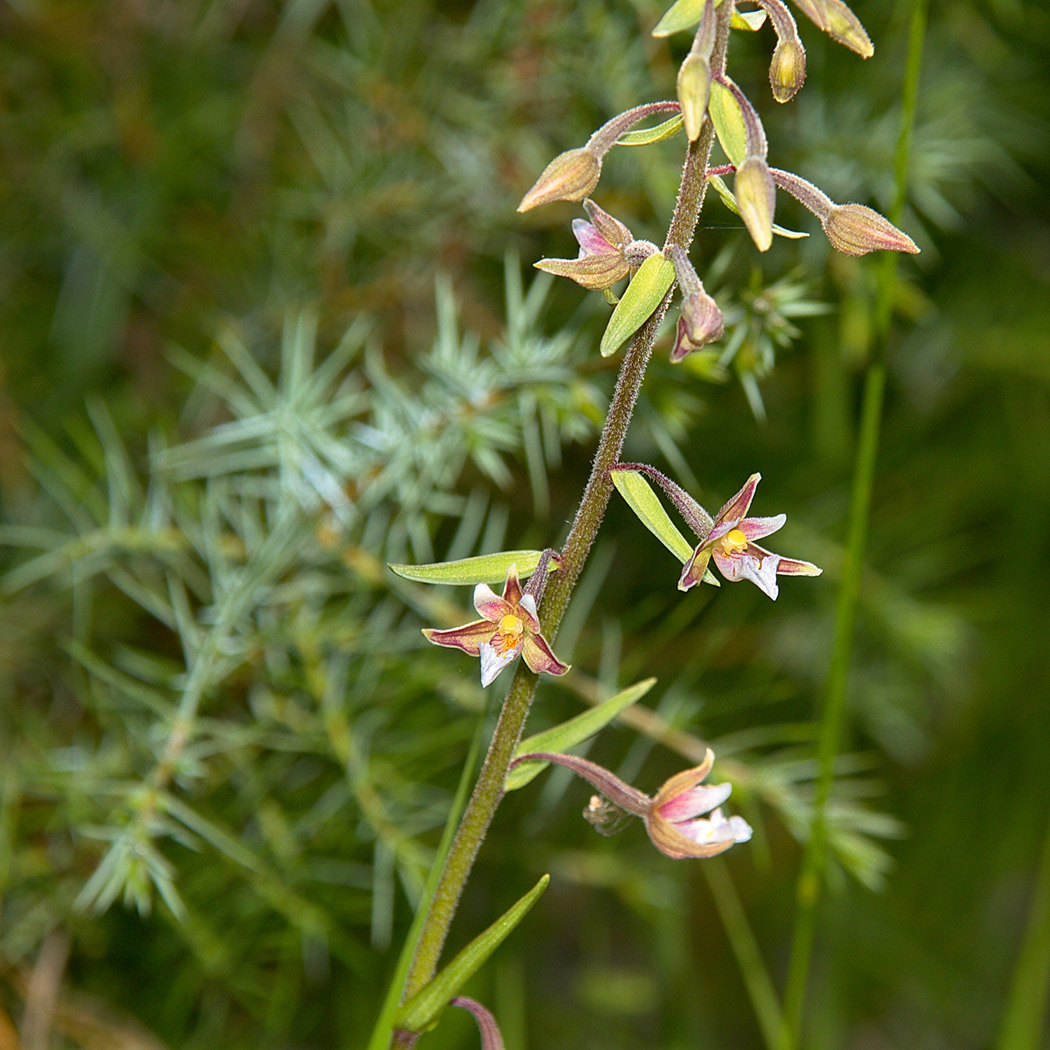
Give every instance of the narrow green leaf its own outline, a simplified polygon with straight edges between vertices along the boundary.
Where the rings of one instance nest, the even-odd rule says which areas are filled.
[[[664,297],[674,281],[675,271],[673,263],[660,253],[655,253],[643,261],[614,309],[600,344],[600,351],[603,357],[611,356],[648,319]]]
[[[562,753],[591,737],[615,719],[620,713],[643,697],[656,682],[657,678],[648,678],[631,686],[592,708],[550,729],[533,735],[522,741],[516,750],[516,755],[538,752]],[[523,787],[534,779],[550,763],[537,761],[530,761],[517,766],[508,774],[505,784],[505,790],[510,791]]]
[[[717,80],[712,80],[711,91],[708,109],[719,141],[725,154],[734,165],[739,166],[743,161],[747,153],[747,139],[745,119],[740,104],[729,87]]]
[[[388,568],[397,575],[413,581],[431,584],[473,585],[480,583],[503,583],[511,565],[516,565],[519,579],[527,578],[536,568],[542,552],[534,550],[517,550],[519,551],[500,552],[451,561],[418,565],[388,564]],[[549,567],[556,572],[557,563],[552,559]]]
[[[693,548],[672,522],[646,479],[638,471],[615,470],[610,473],[614,485],[641,521],[683,564],[692,556]]]
[[[548,885],[550,876],[545,873],[534,887],[493,924],[458,953],[429,983],[402,1005],[395,1020],[395,1027],[414,1033],[428,1030],[435,1025],[441,1013],[451,1000],[525,916]]]
[[[403,945],[376,1023],[366,1050],[387,1050],[398,1009],[398,1002],[426,914],[456,830],[465,807],[474,781],[474,772],[478,762],[482,733],[486,721],[483,716],[478,723],[462,770],[458,787],[449,811],[442,837],[437,849],[431,869],[416,909],[416,913]]]
[[[680,31],[691,29],[699,23],[705,4],[705,0],[678,0],[664,14],[652,31],[653,37],[664,37]]]
[[[716,175],[711,175],[708,180],[718,194],[725,206],[739,216],[740,211],[734,195],[722,178]],[[773,232],[777,235],[791,239],[800,239],[808,237],[809,233],[789,230],[774,223]]]
[[[665,13],[651,33],[655,37],[664,37],[680,31],[691,30],[699,23],[705,4],[705,0],[678,0]],[[731,18],[731,28],[749,31],[755,31],[765,23],[766,14],[764,10],[748,12],[739,12],[734,9]],[[719,6],[721,0],[716,0],[715,7]]]
[[[616,145],[629,146],[635,146],[648,145],[662,141],[675,135],[683,127],[683,119],[681,115],[677,115],[651,128],[625,132],[616,142]]]

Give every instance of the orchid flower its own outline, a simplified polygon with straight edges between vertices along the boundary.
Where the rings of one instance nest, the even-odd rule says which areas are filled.
[[[585,811],[585,817],[602,831],[608,821],[602,799],[621,810],[642,818],[651,841],[656,848],[672,859],[705,858],[720,854],[736,843],[747,842],[752,836],[752,829],[741,816],[726,817],[719,808],[731,794],[731,784],[701,785],[714,764],[714,753],[708,748],[702,765],[672,776],[652,798],[603,767],[587,759],[563,753],[537,752],[518,755],[511,766],[530,761],[546,761],[564,766],[586,780],[600,792],[600,797],[593,798]]]
[[[710,771],[714,760],[714,753],[708,748],[703,764],[671,777],[654,796],[645,822],[651,842],[664,854],[675,859],[712,857],[727,850],[735,843],[746,842],[752,837],[752,829],[741,816],[725,817],[720,807],[731,794],[731,784],[706,785],[700,784]]]
[[[481,684],[486,687],[520,654],[532,672],[564,675],[570,667],[558,659],[541,633],[535,595],[522,591],[515,564],[508,569],[502,596],[497,595],[487,584],[477,584],[474,593],[474,606],[483,619],[449,630],[423,629],[422,634],[433,644],[457,648],[481,659]]]
[[[722,507],[708,532],[685,565],[678,585],[680,590],[688,590],[702,579],[712,558],[722,575],[731,582],[743,579],[750,580],[772,599],[776,600],[778,593],[777,575],[817,576],[823,570],[808,562],[786,558],[764,549],[753,542],[779,530],[786,522],[786,514],[760,518],[746,517],[761,475],[756,473],[750,477],[741,490]]]

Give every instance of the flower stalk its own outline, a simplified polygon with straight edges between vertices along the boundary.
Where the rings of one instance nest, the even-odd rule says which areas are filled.
[[[512,680],[473,793],[465,811],[430,901],[403,989],[402,1002],[423,987],[436,972],[439,957],[466,881],[504,792],[504,783],[536,691],[537,678],[519,663]],[[560,557],[559,571],[550,578],[539,614],[542,634],[553,643],[575,586],[599,530],[613,489],[609,471],[618,461],[659,328],[671,301],[670,290],[651,317],[635,332],[623,360],[590,475]],[[714,139],[711,121],[706,121],[699,137],[689,143],[666,244],[689,250],[707,187],[706,170]],[[711,66],[716,75],[724,73],[732,3],[723,3],[719,8]],[[405,1033],[394,1033],[390,1046],[405,1048],[415,1040]]]

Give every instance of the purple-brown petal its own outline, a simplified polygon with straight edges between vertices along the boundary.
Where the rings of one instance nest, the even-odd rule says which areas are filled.
[[[522,655],[528,667],[536,674],[545,673],[561,676],[568,672],[570,665],[564,663],[556,657],[545,638],[540,633],[525,633],[524,638]]]
[[[455,628],[445,630],[431,629],[422,629],[423,634],[431,643],[442,646],[458,648],[472,656],[479,656],[479,644],[490,642],[496,633],[491,622],[488,619],[474,622]]]
[[[517,568],[516,564],[512,564],[508,569],[502,597],[507,601],[516,605],[520,603],[523,592],[519,582]]]
[[[746,516],[754,496],[757,485],[761,479],[761,473],[756,473],[751,475],[745,484],[721,509],[715,518],[715,526],[730,521],[738,521]]]

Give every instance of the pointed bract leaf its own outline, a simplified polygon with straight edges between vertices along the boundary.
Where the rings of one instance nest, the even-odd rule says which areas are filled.
[[[616,718],[620,713],[643,697],[656,682],[656,678],[648,678],[633,685],[594,707],[555,727],[533,735],[521,742],[516,750],[516,755],[538,752],[549,752],[560,753],[578,745],[598,732]],[[506,778],[505,790],[510,791],[523,787],[534,779],[549,763],[545,762],[526,762],[513,768]]]
[[[418,565],[388,564],[388,568],[398,576],[421,583],[457,585],[475,585],[481,583],[503,583],[511,566],[516,564],[519,578],[527,578],[535,569],[543,552],[534,550],[517,550],[519,551],[500,552],[451,561]],[[550,566],[551,571],[557,571],[557,563],[552,559]]]
[[[725,206],[735,214],[740,215],[740,211],[734,195],[722,178],[716,175],[710,175],[708,179],[709,183],[716,191]],[[807,232],[796,231],[774,224],[773,231],[775,235],[791,239],[801,239],[810,236]]]
[[[610,356],[645,323],[663,299],[675,278],[674,264],[659,252],[647,257],[640,266],[614,309],[600,343],[600,351],[603,357]]]
[[[678,0],[665,13],[651,33],[654,37],[665,37],[677,32],[693,29],[699,22],[704,10],[705,0]],[[758,30],[765,22],[767,13],[763,10],[740,12],[734,9],[731,19],[731,28],[748,31]]]
[[[639,472],[631,470],[615,470],[610,473],[614,485],[641,521],[683,564],[692,557],[693,548],[672,522],[649,483]]]
[[[709,112],[720,144],[726,155],[734,165],[739,166],[744,160],[747,154],[747,132],[745,118],[740,104],[732,91],[726,84],[716,80],[711,85]]]
[[[680,31],[690,30],[698,24],[704,10],[705,0],[677,0],[664,14],[652,31],[652,35],[656,37],[664,37]]]
[[[767,15],[766,11],[761,9],[752,11],[742,12],[734,9],[731,21],[731,28],[746,31],[758,31],[765,24]]]
[[[669,138],[676,134],[683,127],[683,119],[681,115],[677,115],[651,128],[631,131],[622,134],[615,145],[628,146],[637,146],[654,144]]]
[[[393,1026],[415,1034],[430,1029],[435,1025],[441,1013],[460,989],[485,962],[528,912],[549,884],[550,876],[545,873],[533,888],[488,928],[465,947],[426,985],[401,1006]]]

